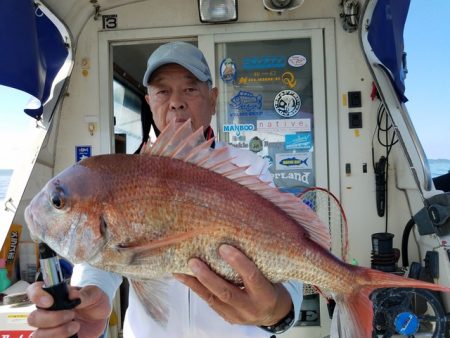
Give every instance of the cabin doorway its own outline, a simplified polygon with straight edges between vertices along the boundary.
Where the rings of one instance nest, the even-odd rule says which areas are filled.
[[[146,89],[142,83],[148,57],[160,45],[169,41],[184,41],[192,43],[202,50],[210,66],[214,84],[219,90],[219,98],[212,126],[218,139],[254,152],[271,163],[271,172],[275,182],[281,189],[297,193],[311,186],[327,187],[339,192],[339,173],[328,168],[338,168],[337,102],[335,68],[334,25],[329,19],[314,22],[277,22],[251,25],[235,24],[225,33],[216,26],[195,26],[161,29],[152,29],[136,32],[129,30],[121,32],[101,32],[99,50],[107,55],[111,63],[100,71],[103,102],[101,108],[104,120],[111,120],[111,151],[116,152],[135,153],[148,138],[148,132],[157,133],[152,126],[151,113],[145,100]],[[325,302],[316,294],[304,298],[301,319],[288,335],[294,337],[300,335],[321,337],[329,332],[329,321]],[[333,241],[333,251],[341,252],[341,237],[338,230]],[[121,288],[121,301],[122,315],[126,306],[127,282]]]

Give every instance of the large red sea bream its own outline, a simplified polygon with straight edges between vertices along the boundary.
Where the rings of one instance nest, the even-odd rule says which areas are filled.
[[[26,210],[27,223],[34,237],[45,242],[59,254],[74,263],[85,262],[102,269],[119,273],[129,278],[149,312],[163,321],[164,313],[153,313],[152,281],[176,273],[190,273],[187,263],[192,256],[203,260],[216,272],[232,282],[240,283],[240,277],[219,257],[218,248],[224,242],[240,249],[253,261],[271,282],[298,280],[317,286],[336,300],[339,317],[343,322],[343,337],[358,338],[371,338],[373,313],[369,295],[375,288],[394,287],[416,287],[449,292],[448,288],[344,263],[330,252],[329,231],[310,208],[303,204],[292,194],[280,192],[256,176],[247,175],[244,168],[234,165],[226,148],[210,149],[211,141],[204,141],[202,128],[193,133],[189,121],[180,126],[174,122],[169,124],[154,144],[138,155],[113,154],[96,156],[83,160],[68,168],[49,181],[39,194],[35,196]]]

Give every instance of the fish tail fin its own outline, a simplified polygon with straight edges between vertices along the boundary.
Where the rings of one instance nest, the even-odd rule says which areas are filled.
[[[335,295],[336,307],[333,315],[332,324],[332,333],[331,338],[372,338],[373,306],[370,296],[375,289],[384,288],[419,288],[445,292],[450,292],[450,288],[442,285],[430,283],[419,280],[403,277],[389,273],[371,269],[358,267],[361,278],[359,281],[359,286],[355,287],[350,293]]]
[[[435,291],[450,292],[450,288],[446,286],[441,285],[410,278],[408,278],[389,273],[384,272],[377,270],[366,268],[364,268],[363,273],[366,277],[373,289],[380,288],[398,287],[409,288],[418,288],[427,289]]]

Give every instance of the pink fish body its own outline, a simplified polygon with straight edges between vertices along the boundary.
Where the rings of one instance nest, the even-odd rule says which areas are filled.
[[[225,242],[238,248],[251,258],[270,281],[299,280],[317,286],[335,298],[341,319],[347,322],[343,336],[351,338],[371,338],[373,313],[369,295],[375,288],[390,287],[418,287],[449,292],[447,287],[404,278],[378,271],[346,264],[329,252],[330,241],[328,229],[312,210],[291,194],[283,193],[233,164],[226,148],[210,150],[211,141],[205,142],[201,130],[192,133],[189,120],[182,127],[172,122],[161,134],[156,143],[139,155],[101,155],[86,159],[67,169],[51,180],[32,201],[26,211],[27,223],[34,237],[45,242],[62,256],[75,263],[86,262],[102,269],[119,273],[130,278],[150,313],[164,321],[164,314],[156,314],[146,291],[145,280],[169,276],[173,273],[190,273],[187,264],[190,257],[202,258],[215,272],[238,284],[241,278],[219,257],[218,247]]]

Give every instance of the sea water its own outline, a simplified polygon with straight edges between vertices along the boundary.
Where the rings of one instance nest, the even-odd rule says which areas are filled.
[[[448,159],[431,159],[433,160],[428,160],[432,177],[437,177],[446,174],[450,172],[450,160]]]
[[[5,194],[6,194],[13,171],[12,169],[0,169],[0,201],[1,201],[5,199]]]

